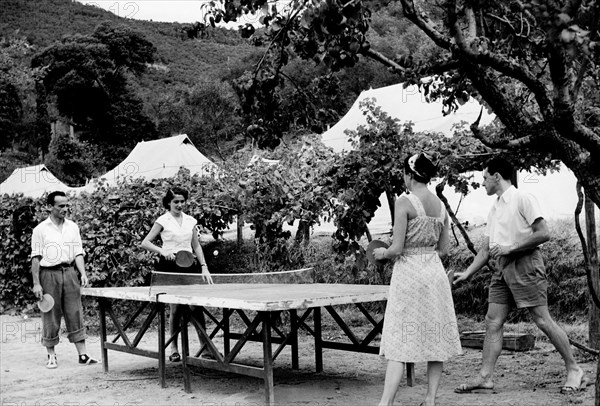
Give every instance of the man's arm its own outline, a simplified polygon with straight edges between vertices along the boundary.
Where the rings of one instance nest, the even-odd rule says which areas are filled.
[[[522,241],[515,243],[511,248],[511,253],[514,253],[524,251],[531,250],[546,242],[550,240],[551,236],[546,222],[543,218],[537,218],[532,225],[532,229],[533,233]]]
[[[40,265],[41,256],[34,256],[31,261],[31,271],[33,283],[33,292],[36,297],[41,300],[43,296],[43,289],[40,282]]]
[[[75,256],[75,265],[81,275],[81,286],[83,287],[87,287],[89,282],[88,279],[85,268],[85,264],[83,255],[82,254]]]
[[[465,271],[461,273],[455,274],[454,284],[457,284],[467,280],[487,264],[490,255],[489,242],[489,237],[486,236],[478,252],[473,261]]]

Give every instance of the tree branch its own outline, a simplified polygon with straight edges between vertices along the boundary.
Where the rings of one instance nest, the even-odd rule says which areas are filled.
[[[436,193],[438,197],[444,205],[452,221],[456,226],[459,230],[462,236],[466,243],[469,250],[475,255],[477,255],[477,252],[473,244],[464,228],[456,216],[454,212],[450,206],[446,198],[443,194],[443,190],[446,184],[446,179],[436,185]]]
[[[437,30],[434,23],[429,18],[429,17],[416,8],[414,2],[411,0],[400,0],[403,7],[404,15],[434,41],[435,44],[444,49],[450,50],[452,44],[452,40]]]
[[[514,139],[506,139],[502,137],[500,140],[493,140],[483,133],[479,127],[479,118],[477,121],[471,124],[470,128],[472,132],[474,137],[480,141],[486,146],[490,148],[497,149],[497,148],[510,150],[511,149],[516,149],[527,148],[533,144],[538,138],[539,140],[539,135],[529,135],[522,137]]]
[[[577,78],[573,87],[573,98],[576,100],[578,96],[585,74],[586,73],[590,63],[590,58],[586,56],[578,72]],[[594,15],[592,21],[590,25],[590,41],[595,41],[598,36],[598,29],[600,22],[600,7],[596,6],[594,11]]]
[[[361,55],[362,54],[372,59],[381,63],[397,72],[404,72],[406,67],[401,65],[377,51],[370,49],[365,51],[361,51]]]
[[[542,82],[535,77],[535,75],[523,66],[512,62],[503,56],[486,51],[482,52],[477,52],[473,50],[471,42],[467,41],[464,37],[459,24],[456,7],[456,0],[448,1],[448,17],[451,33],[455,40],[456,45],[452,46],[452,51],[463,55],[468,61],[477,63],[491,68],[505,75],[518,80],[525,84],[534,94],[544,116],[547,120],[552,118],[552,103],[547,94],[546,89]]]
[[[595,305],[600,308],[600,300],[594,286],[592,276],[591,274],[592,270],[592,264],[590,258],[588,249],[585,238],[583,235],[580,224],[579,216],[581,212],[583,204],[583,198],[582,187],[579,180],[576,185],[577,192],[578,198],[578,202],[575,211],[575,224],[577,233],[579,237],[581,243],[586,271],[587,280],[588,284],[588,288],[590,292],[591,297]]]
[[[370,49],[366,51],[361,51],[361,54],[374,60],[377,61],[399,73],[403,73],[410,68],[416,68],[417,74],[424,75],[441,74],[455,69],[459,67],[458,61],[452,59],[433,64],[426,64],[421,66],[413,64],[408,64],[402,65],[377,51]]]

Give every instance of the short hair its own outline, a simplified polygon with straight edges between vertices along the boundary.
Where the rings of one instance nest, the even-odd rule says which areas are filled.
[[[55,203],[55,197],[58,196],[66,197],[66,193],[62,191],[54,191],[49,194],[48,195],[46,201],[47,205],[53,206]]]
[[[418,182],[425,183],[429,183],[431,179],[436,175],[437,171],[437,166],[433,163],[431,159],[423,153],[419,153],[414,163],[414,170],[409,163],[409,161],[413,155],[406,157],[404,163],[404,167],[405,173],[411,173],[414,179]]]
[[[488,161],[485,167],[490,175],[497,173],[499,173],[503,179],[507,180],[512,181],[514,173],[514,167],[512,163],[505,159],[501,157],[495,157]]]
[[[176,187],[175,187],[168,190],[162,200],[163,206],[166,210],[170,209],[169,205],[176,195],[180,195],[183,196],[185,201],[187,201],[189,196],[189,195],[188,191],[182,188]]]

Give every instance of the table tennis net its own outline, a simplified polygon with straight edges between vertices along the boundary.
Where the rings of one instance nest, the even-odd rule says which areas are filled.
[[[214,284],[219,284],[237,283],[258,284],[293,284],[314,283],[314,268],[301,268],[303,269],[285,271],[271,272],[243,273],[220,274],[216,273],[210,273]],[[153,271],[151,279],[151,286],[195,285],[203,284],[207,284],[207,279],[200,273],[172,273]]]

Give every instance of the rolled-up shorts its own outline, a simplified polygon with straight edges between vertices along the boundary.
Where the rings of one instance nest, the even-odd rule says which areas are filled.
[[[539,248],[534,249],[534,250],[503,257],[496,261],[497,268],[492,277],[489,289],[488,300],[489,303],[504,304],[510,305],[515,304],[517,308],[526,308],[547,305],[547,289],[548,285],[546,272],[541,252]]]

